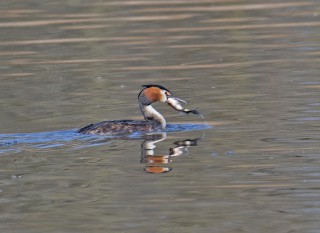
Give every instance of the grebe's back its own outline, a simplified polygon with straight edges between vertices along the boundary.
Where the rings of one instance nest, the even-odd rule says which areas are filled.
[[[114,120],[112,121],[105,121],[93,124],[91,124],[82,128],[77,131],[77,133],[89,134],[106,135],[124,135],[131,134],[135,132],[145,133],[149,133],[159,131],[162,129],[160,124],[156,122],[152,121],[148,121],[128,120]]]

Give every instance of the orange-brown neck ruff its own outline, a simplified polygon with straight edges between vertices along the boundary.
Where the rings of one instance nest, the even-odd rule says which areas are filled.
[[[144,91],[144,95],[148,98],[151,103],[158,101],[161,101],[163,98],[163,94],[159,88],[157,87],[149,87],[151,88],[146,88]]]

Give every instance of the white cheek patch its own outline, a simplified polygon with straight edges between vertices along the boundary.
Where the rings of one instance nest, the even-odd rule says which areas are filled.
[[[165,93],[166,91],[165,90],[161,90],[161,97],[160,101],[162,102],[166,102],[167,101],[167,97]]]

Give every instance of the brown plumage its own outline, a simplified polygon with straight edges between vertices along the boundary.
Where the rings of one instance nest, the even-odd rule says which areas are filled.
[[[153,103],[153,102],[160,101],[163,97],[161,92],[159,88],[157,87],[152,87],[144,89],[143,93],[146,97],[147,98]]]
[[[91,124],[82,128],[77,131],[77,133],[89,134],[106,135],[123,135],[130,134],[136,132],[140,132],[147,133],[154,132],[158,130],[161,130],[161,125],[151,121],[147,121],[125,120],[115,120],[113,121],[105,121],[93,124]]]

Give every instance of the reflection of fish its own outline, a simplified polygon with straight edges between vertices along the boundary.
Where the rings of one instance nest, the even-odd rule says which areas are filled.
[[[184,108],[180,102],[187,103],[187,102],[183,100],[176,97],[172,97],[170,96],[167,100],[167,104],[179,112],[187,114],[192,113],[200,116],[204,119],[203,115],[198,111],[194,109],[192,110],[185,108]]]

